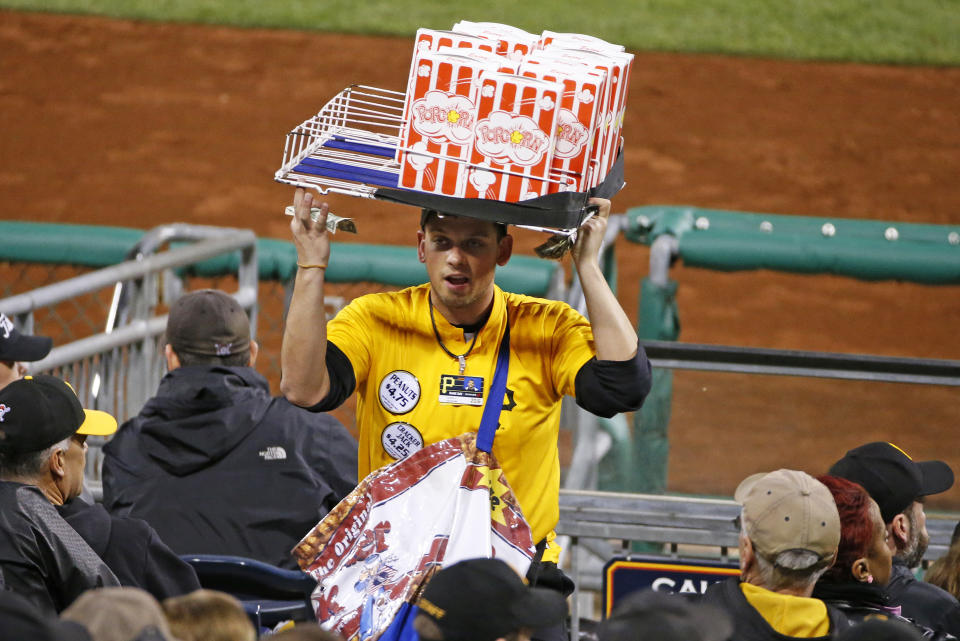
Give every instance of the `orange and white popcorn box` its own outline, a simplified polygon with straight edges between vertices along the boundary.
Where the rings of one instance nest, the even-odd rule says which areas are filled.
[[[408,117],[403,124],[397,158],[401,166],[399,187],[459,197],[463,196],[466,177],[466,164],[471,155],[476,119],[476,107],[480,75],[486,65],[467,57],[427,52],[419,57],[414,81],[408,86],[407,99],[409,104]]]
[[[454,31],[489,39],[497,43],[495,52],[518,62],[525,56],[531,53],[536,47],[540,37],[512,26],[498,23],[460,21],[453,26]]]
[[[440,52],[461,54],[473,50],[484,51],[495,57],[496,44],[488,39],[457,32],[421,28],[416,31],[415,42],[407,84],[407,90],[402,118],[405,123],[409,121],[412,98],[411,88],[416,84],[416,74],[419,67],[419,60],[422,55],[432,52]],[[395,158],[399,163],[399,151]]]
[[[485,71],[481,76],[474,138],[465,194],[466,198],[483,198],[514,202],[544,195],[549,192],[551,167],[553,158],[553,137],[557,124],[562,85],[533,78]]]
[[[580,63],[594,70],[606,73],[607,77],[606,88],[601,106],[601,112],[603,116],[601,142],[593,151],[593,158],[598,164],[598,179],[602,179],[616,159],[620,146],[622,127],[633,55],[628,53],[610,51],[602,53],[577,49],[566,49],[551,46],[538,51],[535,56],[539,59],[555,60],[573,64]]]
[[[554,157],[551,170],[561,182],[552,183],[549,189],[550,193],[567,190],[585,191],[592,186],[590,182],[597,172],[596,163],[591,162],[591,153],[601,133],[602,115],[598,106],[604,90],[605,77],[601,74],[591,72],[580,65],[570,65],[528,59],[519,67],[522,75],[559,83],[563,86],[555,138]]]
[[[416,31],[414,48],[408,80],[408,85],[412,84],[417,67],[417,61],[420,55],[429,52],[438,52],[442,49],[449,54],[453,49],[456,54],[474,49],[483,50],[495,55],[496,43],[490,41],[489,39],[458,32],[420,28]]]

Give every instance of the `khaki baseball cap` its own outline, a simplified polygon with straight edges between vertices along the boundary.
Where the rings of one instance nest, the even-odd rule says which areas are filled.
[[[813,553],[821,560],[834,557],[839,543],[841,530],[839,514],[831,493],[825,485],[806,473],[794,470],[781,469],[773,472],[756,474],[746,478],[737,488],[734,498],[743,508],[744,527],[758,554],[769,560],[775,559],[780,553],[790,550],[805,550]]]

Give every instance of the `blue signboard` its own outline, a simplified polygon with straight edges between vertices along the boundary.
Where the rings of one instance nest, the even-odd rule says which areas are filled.
[[[603,578],[603,613],[606,618],[615,606],[618,600],[635,591],[643,589],[680,593],[703,593],[710,584],[723,580],[731,576],[739,576],[740,572],[738,563],[704,560],[666,559],[662,557],[633,556],[629,558],[615,557],[605,564]]]

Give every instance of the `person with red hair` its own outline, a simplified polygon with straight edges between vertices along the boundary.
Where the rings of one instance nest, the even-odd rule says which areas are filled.
[[[841,536],[834,564],[819,578],[812,595],[841,610],[852,624],[856,625],[868,619],[889,619],[909,622],[920,631],[925,639],[938,640],[955,639],[950,634],[934,631],[900,615],[900,605],[891,603],[885,588],[890,578],[892,569],[892,551],[888,541],[889,535],[878,505],[861,485],[839,477],[825,475],[816,478],[830,490],[837,507],[841,524]]]

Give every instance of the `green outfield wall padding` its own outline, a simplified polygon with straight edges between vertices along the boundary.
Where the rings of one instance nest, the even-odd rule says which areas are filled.
[[[852,219],[760,214],[678,207],[641,207],[627,210],[629,225],[625,235],[630,241],[649,244],[662,234],[672,234],[678,239],[680,256],[685,265],[725,271],[762,269],[809,274],[827,273],[865,280],[896,280],[938,285],[960,284],[960,226],[933,225]]]
[[[14,262],[28,262],[73,265],[98,268],[122,262],[127,252],[143,237],[144,231],[130,228],[58,223],[36,223],[12,221],[0,221],[0,260]]]
[[[130,228],[63,224],[16,222],[0,222],[0,261],[63,264],[100,268],[123,262],[127,253],[147,231]],[[426,282],[425,267],[418,261],[415,248],[381,245],[333,243],[327,277],[330,282],[353,282],[370,281],[403,287]],[[496,281],[499,286],[508,291],[536,296],[545,296],[554,276],[562,267],[559,263],[530,256],[515,255],[506,266],[497,270]],[[292,242],[261,237],[257,242],[258,273],[261,280],[276,280],[286,283],[296,272],[296,251]],[[188,272],[200,276],[217,276],[236,272],[239,262],[238,251],[199,263]]]

